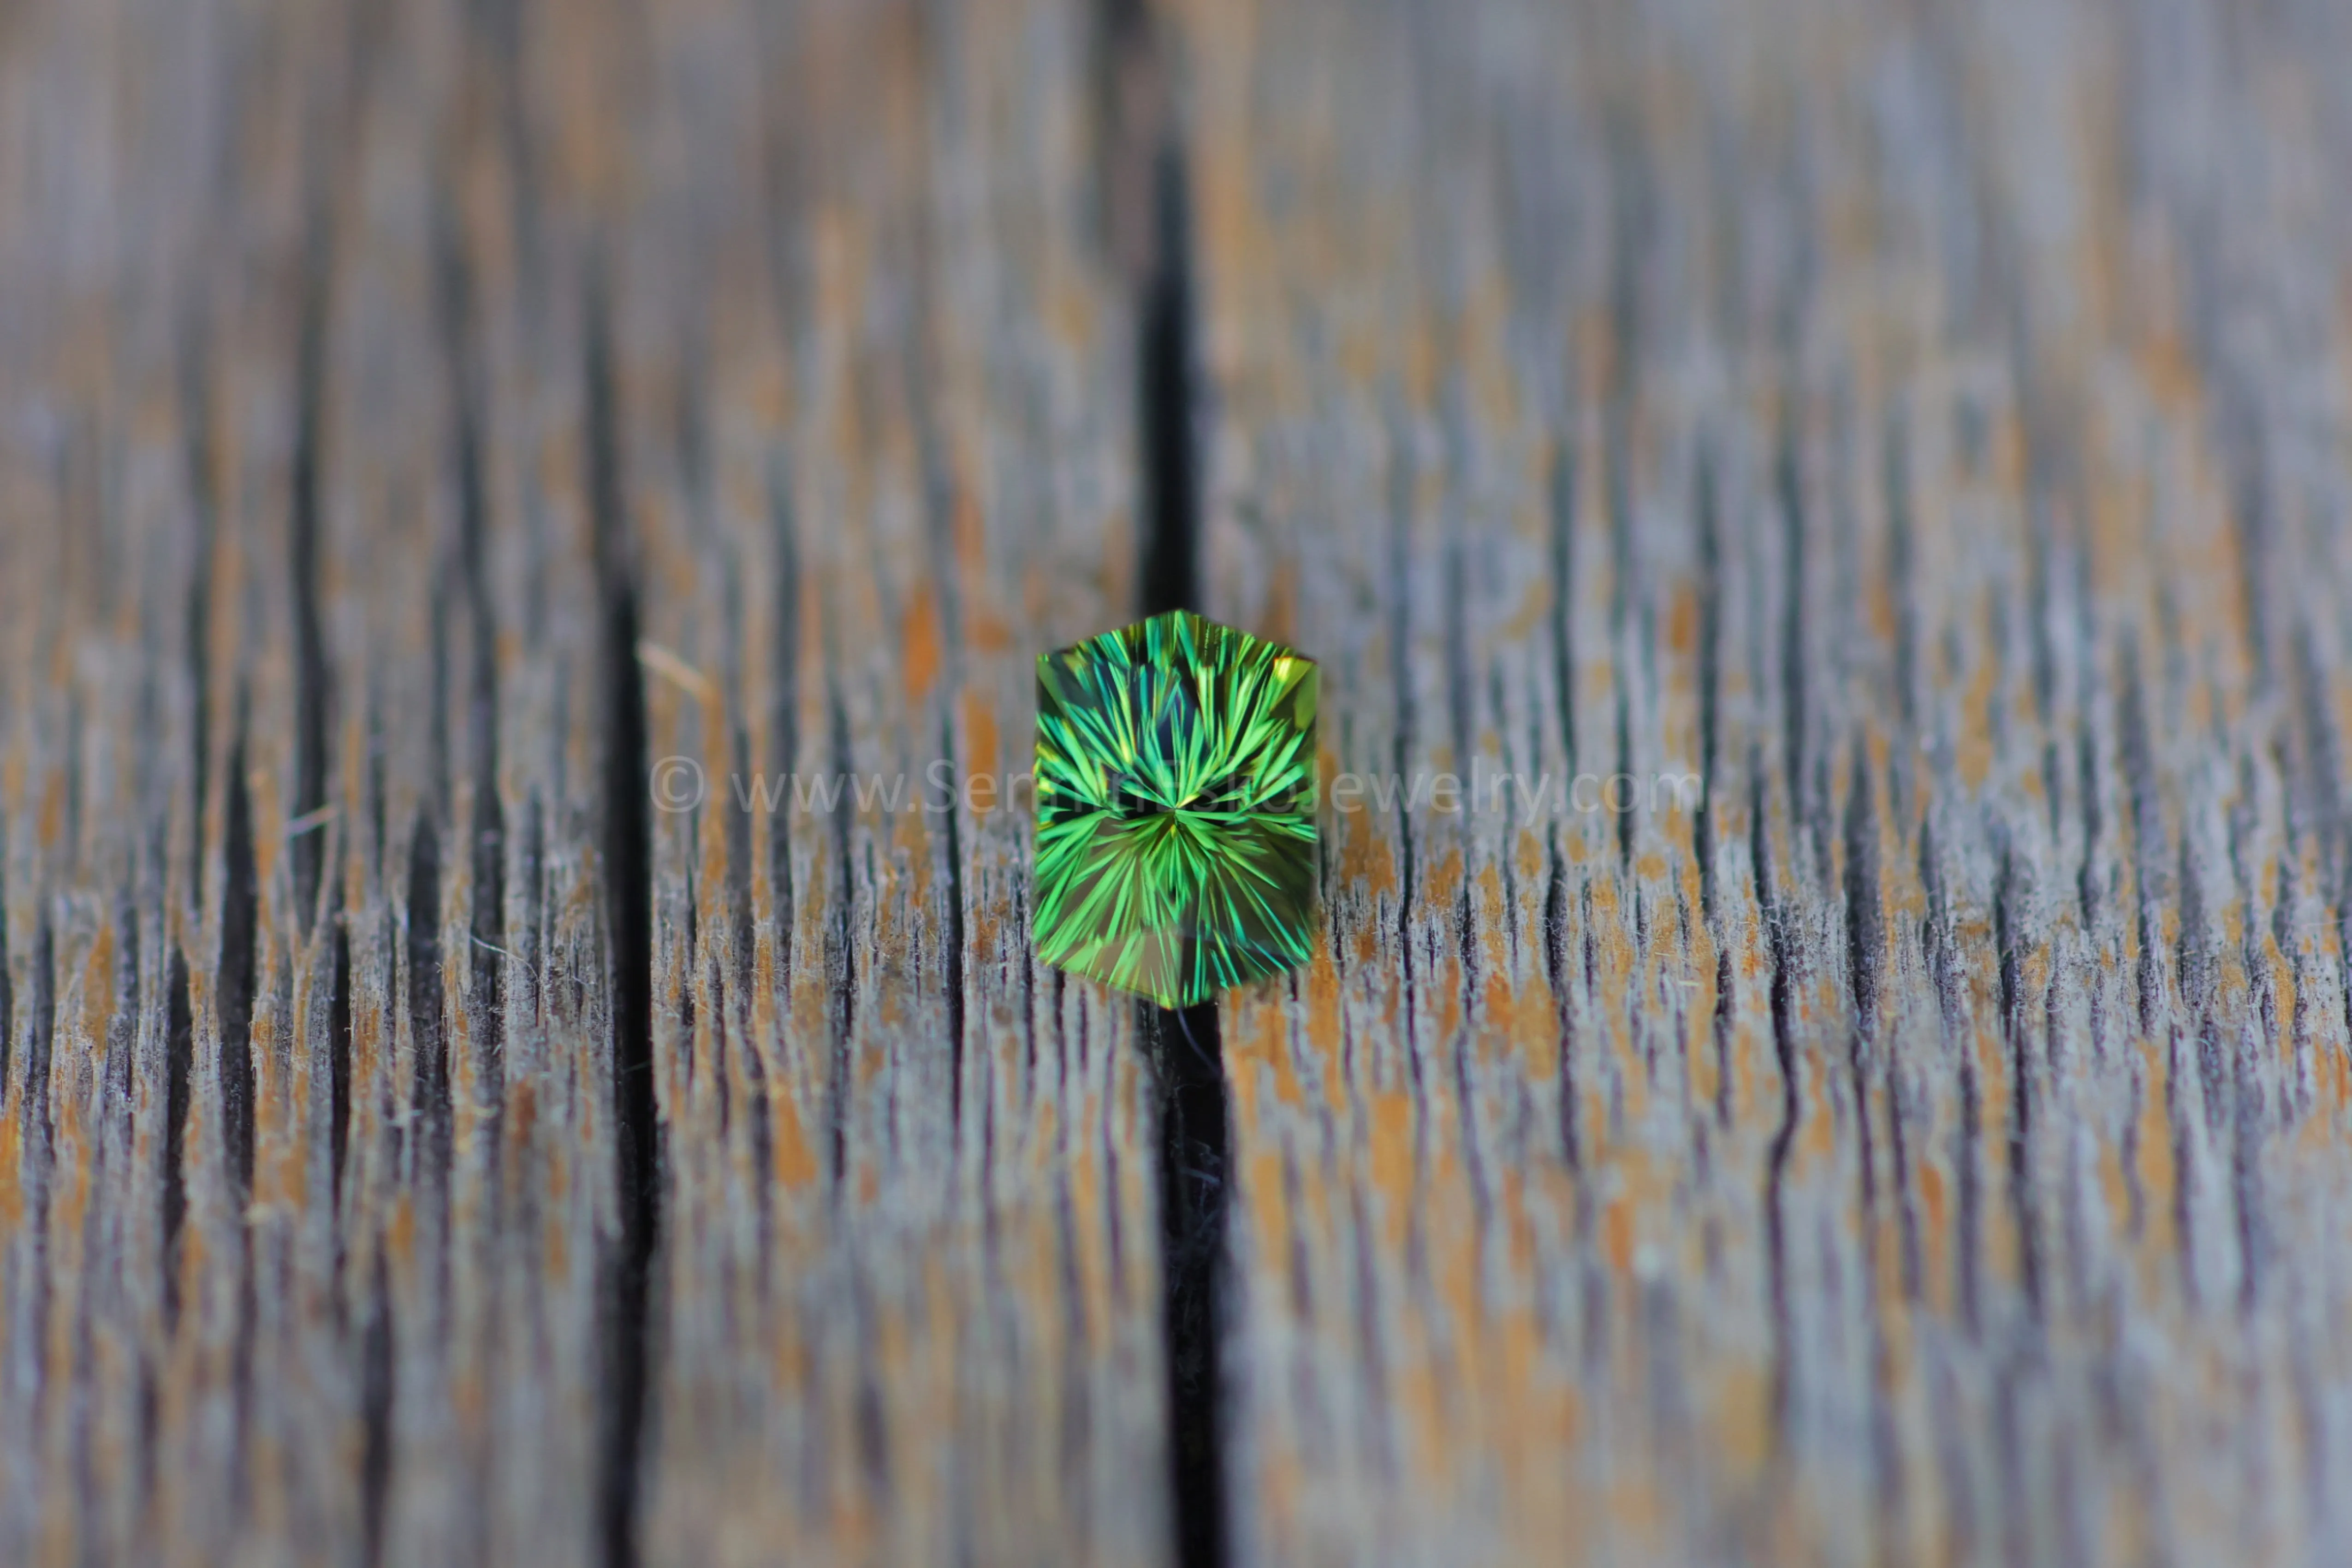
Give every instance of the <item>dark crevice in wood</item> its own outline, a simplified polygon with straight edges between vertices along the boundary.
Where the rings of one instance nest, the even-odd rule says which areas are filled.
[[[234,1204],[240,1211],[250,1197],[255,1152],[251,1023],[256,985],[256,945],[258,892],[250,797],[245,776],[246,744],[241,719],[238,736],[231,750],[226,786],[217,967],[214,989],[219,1026],[222,1121]]]
[[[906,369],[912,390],[908,409],[923,492],[923,523],[932,561],[940,567],[928,577],[937,607],[944,661],[936,689],[940,693],[940,758],[950,780],[962,779],[955,745],[953,697],[963,682],[964,617],[955,532],[956,489],[947,438],[940,426],[935,346],[940,328],[942,289],[936,257],[940,238],[929,221],[921,223],[922,241],[910,248],[914,287],[923,318],[907,337]],[[964,949],[964,883],[958,790],[950,788],[942,816],[944,844],[945,990],[951,1137],[960,1141],[965,1043]],[[937,41],[925,38],[927,51]]]
[[[1610,547],[1608,642],[1615,712],[1613,773],[1631,776],[1631,689],[1637,676],[1632,629],[1639,614],[1636,551],[1633,518],[1635,479],[1632,470],[1634,436],[1643,392],[1641,374],[1643,266],[1652,240],[1652,210],[1646,179],[1647,151],[1635,116],[1624,114],[1609,132],[1627,177],[1612,181],[1611,255],[1608,265],[1610,328],[1615,348],[1600,419],[1605,437],[1600,460]],[[1621,869],[1630,874],[1636,821],[1631,809],[1612,811]]]
[[[1870,1079],[1879,1068],[1881,995],[1885,987],[1884,910],[1881,897],[1877,810],[1864,736],[1856,735],[1844,826],[1844,884],[1847,975],[1853,1015],[1848,1038],[1848,1068],[1856,1136],[1863,1269],[1873,1279],[1881,1272],[1878,1152],[1871,1111]],[[1888,1539],[1902,1510],[1900,1446],[1895,1436],[1895,1415],[1885,1391],[1893,1375],[1885,1325],[1874,1291],[1865,1309],[1874,1369],[1869,1399],[1874,1502]],[[1898,1217],[1906,1206],[1898,1168],[1892,1188]]]
[[[1546,978],[1554,999],[1558,1035],[1559,1103],[1559,1122],[1563,1162],[1570,1173],[1581,1172],[1581,1153],[1577,1118],[1579,1090],[1573,1046],[1573,1009],[1568,960],[1570,924],[1567,910],[1568,864],[1554,842],[1546,847],[1548,888],[1544,915]],[[1587,1189],[1580,1181],[1574,1189],[1580,1200]]]
[[[26,1133],[36,1153],[28,1163],[47,1181],[54,1148],[54,1110],[50,1092],[51,1065],[56,1021],[55,942],[47,911],[42,912],[36,926],[30,951],[31,993],[21,1098],[27,1126]],[[47,1239],[44,1231],[48,1205],[44,1202],[31,1205],[37,1238],[36,1255],[46,1256]]]
[[[1167,1342],[1173,1521],[1178,1568],[1219,1568],[1226,1560],[1221,1349],[1227,1186],[1227,1108],[1217,1024],[1218,1005],[1213,1001],[1181,1011],[1148,1009],[1163,1087],[1160,1183],[1163,1257],[1163,1331]]]
[[[1140,608],[1146,616],[1199,607],[1201,600],[1198,559],[1199,513],[1194,395],[1192,280],[1191,275],[1187,174],[1181,152],[1172,142],[1162,147],[1153,169],[1159,246],[1138,300],[1138,417],[1143,526]]]
[[[1864,1220],[1863,1239],[1866,1258],[1875,1248],[1875,1226],[1869,1223],[1875,1197],[1874,1152],[1869,1114],[1868,1082],[1876,1048],[1885,939],[1879,882],[1878,826],[1865,751],[1857,744],[1845,825],[1845,879],[1847,970],[1853,1017],[1849,1041],[1849,1067],[1855,1108]]]
[[[1808,722],[1805,625],[1807,563],[1806,531],[1797,435],[1791,415],[1790,425],[1781,431],[1774,458],[1774,481],[1786,559],[1778,673],[1782,710],[1782,744],[1792,856],[1801,859],[1812,827],[1811,797],[1806,771]]]
[[[176,1324],[179,1306],[178,1279],[179,1236],[185,1214],[186,1175],[185,1141],[194,1058],[194,1035],[189,966],[184,952],[175,947],[169,956],[166,977],[165,1082],[164,1145],[162,1190],[162,1293],[166,1326]]]
[[[2137,1027],[2144,1034],[2156,1032],[2163,1001],[2158,920],[2161,893],[2157,847],[2163,830],[2137,638],[2126,635],[2116,655],[2122,688],[2118,702],[2118,744],[2130,832],[2139,958],[2137,977]]]
[[[602,632],[603,840],[601,845],[613,977],[614,1099],[620,1235],[602,1262],[605,1319],[599,1498],[602,1550],[606,1568],[633,1568],[636,1562],[640,1467],[646,1436],[651,1359],[651,1294],[661,1223],[660,1146],[651,1049],[652,915],[647,713],[637,653],[639,619],[635,551],[629,536],[620,458],[620,427],[602,275],[591,278],[584,331],[585,474]]]
[[[1703,919],[1719,942],[1723,934],[1715,930],[1717,891],[1713,871],[1715,821],[1712,801],[1720,742],[1723,582],[1720,503],[1713,455],[1703,447],[1697,459],[1696,474],[1698,568],[1696,682],[1698,710],[1700,795],[1694,822],[1694,850],[1697,863]]]
[[[2009,1052],[2013,1121],[2008,1141],[2011,1194],[2018,1231],[2021,1284],[2030,1313],[2038,1319],[2042,1314],[2043,1291],[2038,1211],[2032,1193],[2033,1095],[2030,1067],[2030,1037],[2026,1026],[2017,919],[2024,896],[2017,885],[2021,874],[2014,848],[2005,844],[1999,846],[2000,858],[1993,892],[1993,917],[2001,1029]]]
[[[503,805],[499,785],[499,700],[496,656],[498,633],[488,555],[489,510],[483,455],[487,447],[472,273],[453,218],[444,216],[438,226],[437,291],[449,410],[449,438],[456,481],[456,571],[459,597],[467,617],[470,652],[467,698],[467,741],[472,775],[470,836],[471,915],[467,971],[472,979],[467,1003],[469,1036],[478,1050],[487,1082],[498,1083],[504,1043],[499,954],[506,945],[504,913],[505,865]],[[488,1137],[495,1147],[498,1097],[488,1103],[493,1124]]]
[[[1736,999],[1731,956],[1736,944],[1717,921],[1718,893],[1715,870],[1717,821],[1714,806],[1721,750],[1724,570],[1721,497],[1713,450],[1702,445],[1696,459],[1696,499],[1698,562],[1696,672],[1699,731],[1699,797],[1694,822],[1694,852],[1697,863],[1702,920],[1717,951],[1713,1031],[1717,1060],[1716,1117],[1718,1126],[1728,1131],[1733,1121],[1733,1016]]]
[[[730,975],[732,1037],[725,1047],[737,1051],[741,1063],[745,1100],[743,1113],[752,1152],[752,1194],[756,1212],[760,1258],[764,1269],[772,1227],[773,1196],[766,1174],[772,1170],[773,1154],[767,1070],[761,1052],[751,1038],[757,934],[752,891],[752,816],[747,797],[737,795],[719,807],[726,813],[733,969]],[[731,731],[731,758],[736,777],[750,778],[753,768],[747,729],[739,721]]]
[[[1554,694],[1565,759],[1571,779],[1576,772],[1577,753],[1573,624],[1575,492],[1576,478],[1574,459],[1569,438],[1562,436],[1556,444],[1549,476],[1549,550]]]
[[[772,661],[772,698],[769,715],[770,754],[766,765],[777,776],[790,776],[798,765],[800,616],[801,590],[795,522],[787,479],[780,458],[769,481],[769,501],[775,551]],[[796,928],[795,893],[789,814],[771,812],[769,855],[775,946],[776,985],[779,995],[791,995],[793,933]]]
[[[1911,1080],[1897,1058],[1891,1058],[1885,1074],[1891,1184],[1895,1196],[1901,1279],[1906,1300],[1915,1305],[1922,1301],[1925,1279],[1918,1207],[1914,1200],[1915,1171],[1907,1085]]]
[[[1732,945],[1727,942],[1717,946],[1715,1010],[1713,1030],[1717,1066],[1715,1113],[1718,1126],[1728,1132],[1732,1126],[1734,1112],[1733,1081],[1734,1021],[1737,993],[1735,985]]]
[[[996,1130],[994,1110],[994,1057],[985,1049],[975,1055],[975,1065],[983,1076],[975,1096],[975,1110],[980,1119],[978,1135],[978,1171],[974,1180],[975,1191],[987,1192],[993,1178]],[[1033,954],[1024,951],[1015,962],[1018,985],[1020,1032],[1024,1056],[1034,1057],[1038,1027],[1037,963]],[[1016,878],[1011,889],[1011,931],[1024,932],[1032,929],[1025,885]],[[983,1205],[984,1253],[992,1258],[997,1256],[998,1226],[994,1205]],[[1058,981],[1062,972],[1055,969],[1049,973]],[[1058,988],[1052,1000],[1058,1010]]]
[[[1621,666],[1616,678],[1615,777],[1633,778],[1631,670]],[[1612,810],[1618,841],[1621,868],[1630,879],[1636,826],[1636,811],[1631,808]]]
[[[295,735],[293,815],[299,820],[321,808],[326,797],[328,744],[332,675],[324,643],[320,609],[320,549],[322,446],[326,417],[330,259],[324,200],[315,197],[302,268],[294,376],[295,433],[289,465],[289,555],[294,644]],[[294,837],[291,847],[296,918],[306,925],[314,916],[327,835],[311,830]]]
[[[719,805],[724,816],[728,861],[726,884],[732,969],[727,976],[734,995],[748,1009],[754,969],[755,921],[753,912],[751,854],[752,823],[748,795],[730,790],[730,797]],[[748,731],[740,720],[730,726],[728,738],[733,776],[749,779],[752,769]],[[746,1052],[755,1072],[757,1052]],[[740,646],[740,633],[731,633],[737,647]]]
[[[35,1279],[42,1278],[55,1266],[56,1251],[50,1229],[53,1205],[49,1200],[56,1176],[53,1107],[49,1089],[55,1024],[54,943],[47,913],[45,909],[37,918],[29,956],[31,994],[28,1000],[27,1035],[17,1100],[22,1124],[7,1141],[21,1143],[9,1239],[11,1250]],[[37,1289],[21,1309],[26,1343],[49,1345],[56,1303],[54,1291]],[[5,1084],[0,1084],[0,1104],[5,1103]]]
[[[364,776],[364,812],[368,827],[369,868],[379,889],[388,886],[387,856],[389,852],[388,816],[388,791],[386,785],[386,743],[383,728],[381,687],[372,674],[365,721],[367,740]]]
[[[516,869],[521,905],[515,933],[523,945],[515,953],[518,994],[510,994],[508,1005],[528,1023],[545,1020],[556,982],[547,970],[547,955],[558,945],[550,927],[550,855],[546,820],[549,814],[541,788],[535,785],[524,794]]]
[[[202,339],[193,335],[182,361],[181,377],[184,466],[187,489],[190,566],[183,652],[191,703],[190,721],[191,819],[200,836],[205,820],[210,758],[210,687],[209,637],[213,542],[217,505],[212,461],[213,412]]]
[[[1445,696],[1454,767],[1460,775],[1467,810],[1474,815],[1481,809],[1475,769],[1475,706],[1467,630],[1464,565],[1457,529],[1449,524],[1440,557],[1439,575],[1444,599],[1440,618]]]
[[[1952,1149],[1958,1191],[1954,1248],[1957,1260],[1958,1299],[1962,1322],[1971,1336],[1980,1331],[1979,1258],[1981,1239],[1980,1182],[1979,1168],[1980,1093],[1965,1016],[1963,963],[1958,951],[1933,822],[1922,823],[1917,863],[1927,911],[1922,929],[1923,947],[1946,1038],[1957,1047],[1959,1116]]]
[[[359,1384],[362,1436],[359,1468],[362,1562],[369,1568],[382,1563],[393,1458],[392,1426],[395,1381],[394,1325],[383,1258],[380,1247],[374,1255],[364,1327],[360,1347]]]
[[[218,920],[219,942],[214,991],[219,1031],[220,1102],[231,1210],[239,1259],[237,1303],[229,1381],[238,1436],[236,1446],[236,1496],[244,1495],[256,1303],[255,1263],[252,1233],[244,1217],[251,1198],[255,1160],[255,1084],[251,1028],[257,979],[258,885],[250,793],[246,774],[247,721],[245,697],[240,693],[236,733],[226,780],[223,877]]]
[[[1913,590],[1916,573],[1911,468],[1906,422],[1899,412],[1887,417],[1882,456],[1888,552],[1888,589],[1893,610],[1892,669],[1895,711],[1904,741],[1909,744],[1918,737],[1919,606]],[[1907,797],[1895,802],[1896,816],[1907,820],[1911,811]]]
[[[1751,766],[1751,854],[1771,966],[1769,1004],[1774,1046],[1781,1080],[1781,1115],[1768,1152],[1763,1203],[1768,1283],[1773,1346],[1771,1410],[1776,1429],[1785,1435],[1790,1423],[1793,1385],[1791,1315],[1787,1256],[1786,1175],[1801,1115],[1795,1032],[1796,945],[1771,853],[1763,770]]]
[[[699,1079],[714,1074],[716,1062],[701,1058],[697,1049],[696,1022],[699,995],[696,978],[708,948],[699,941],[698,908],[689,900],[684,910],[683,930],[677,950],[679,961],[675,971],[677,986],[678,1058],[686,1089],[691,1093]],[[717,1132],[724,1138],[727,1114],[723,1083],[713,1083],[718,1091]],[[717,999],[719,1008],[713,1017],[723,1018],[723,993]]]
[[[337,1268],[341,1268],[341,1196],[344,1190],[352,1115],[352,1077],[353,1040],[350,944],[346,911],[339,905],[333,919],[330,1007],[331,1139],[331,1210],[337,1217]]]
[[[407,1004],[415,1055],[415,1135],[420,1150],[415,1168],[434,1173],[427,1188],[446,1203],[446,1176],[453,1121],[443,1004],[440,902],[441,865],[438,831],[431,816],[418,818],[411,839],[405,898]]]
[[[2220,964],[2210,944],[2207,923],[2210,917],[2201,858],[2195,853],[2195,839],[2185,832],[2182,837],[2178,885],[2179,933],[2173,948],[2184,1016],[2193,1022],[2197,1045],[2200,1095],[2207,1133],[2217,1137],[2222,1132],[2225,1108],[2219,1029],[2222,1026],[2221,1010],[2226,1004],[2219,997]]]
[[[1457,1116],[1463,1164],[1473,1215],[1482,1226],[1494,1213],[1494,1181],[1480,1142],[1473,1071],[1475,1022],[1466,1017],[1452,1041]],[[1461,968],[1461,995],[1476,998],[1484,994],[1477,963],[1477,929],[1469,880],[1464,880],[1456,900],[1456,942]]]
[[[1420,717],[1415,693],[1410,589],[1413,575],[1410,533],[1415,486],[1409,445],[1399,429],[1387,468],[1388,561],[1387,564],[1389,674],[1396,707],[1391,758],[1395,779],[1411,782]],[[1418,896],[1420,850],[1407,793],[1401,789],[1394,818],[1398,841],[1399,889],[1395,904],[1395,931],[1403,1056],[1413,1095],[1423,1092],[1416,1028],[1418,976],[1412,921]]]
[[[946,868],[946,995],[948,1013],[950,1130],[956,1145],[960,1147],[963,1104],[962,1085],[966,1047],[964,890],[958,801],[951,796],[944,813]],[[942,717],[942,755],[950,761],[949,778],[961,776],[955,771],[952,721]]]
[[[1173,1544],[1179,1568],[1217,1568],[1227,1559],[1221,1348],[1226,1228],[1228,1104],[1215,1001],[1177,1012],[1146,1009],[1162,1087],[1160,1191],[1163,1248],[1163,1331],[1166,1339]],[[1187,178],[1183,152],[1172,127],[1162,123],[1151,165],[1151,247],[1139,280],[1137,302],[1138,441],[1143,527],[1139,609],[1147,616],[1201,606],[1193,303]],[[1152,49],[1149,20],[1115,3],[1106,7],[1104,26],[1131,48]]]
[[[831,989],[832,1037],[828,1068],[826,1123],[829,1149],[828,1164],[836,1197],[843,1192],[846,1171],[848,1123],[852,1081],[852,1041],[855,1024],[856,953],[853,923],[856,896],[852,809],[837,798],[827,814],[837,871],[827,969]],[[855,767],[849,717],[834,673],[839,661],[828,656],[826,689],[830,746],[835,767],[844,777]]]

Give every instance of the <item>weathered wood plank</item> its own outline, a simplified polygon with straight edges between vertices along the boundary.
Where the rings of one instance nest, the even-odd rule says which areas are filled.
[[[661,170],[675,221],[642,231],[623,330],[634,482],[647,488],[646,635],[681,660],[651,687],[651,754],[689,758],[714,792],[704,810],[664,814],[655,830],[655,1049],[666,1151],[663,1363],[647,1554],[658,1561],[862,1561],[1157,1562],[1167,1541],[1150,1079],[1129,1003],[1034,965],[1027,944],[1025,775],[1037,649],[1126,617],[1136,561],[1127,313],[1093,236],[1086,15],[1068,6],[993,3],[948,12],[820,6],[768,36],[685,14],[660,23],[665,68],[709,71],[676,90],[677,160]]]
[[[2352,1179],[2347,371],[2352,364],[2338,15],[2208,0],[1570,4],[804,4],[32,2],[0,16],[0,1562],[1152,1562],[1200,1549],[1198,1457],[1222,1468],[1234,1562],[2331,1562],[2352,1435],[2344,1189]],[[1025,770],[1036,649],[1121,622],[1193,576],[1205,610],[1324,659],[1328,856],[1317,962],[1222,1005],[1224,1164],[1160,1171],[1163,1076],[1136,1007],[1029,961]],[[1163,1184],[1225,1202],[1215,1421],[1186,1407],[1193,1249],[1163,1258]]]
[[[1323,954],[1293,985],[1224,1005],[1233,1112],[1232,1458],[1244,1562],[2318,1560],[2341,1535],[2345,1181],[2343,311],[2341,205],[2311,182],[2346,130],[2320,69],[2340,19],[2191,6],[1289,6],[1205,0],[1183,8],[1213,439],[1209,609],[1327,658],[1326,775],[1507,777],[1502,798],[1331,816]],[[1705,773],[1703,812],[1653,802],[1658,773]],[[1583,801],[1532,808],[1518,786],[1582,773]],[[1635,810],[1591,810],[1612,774],[1640,780]]]
[[[858,792],[1023,772],[1034,640],[1086,634],[1128,613],[1135,556],[1124,295],[1097,233],[1087,16],[1052,5],[172,7],[34,7],[8,17],[7,295],[5,929],[0,1560],[304,1562],[1157,1561],[1167,1539],[1150,1078],[1128,1004],[1065,985],[1027,961],[1021,815],[974,787],[951,812],[866,807]],[[677,805],[663,757],[705,768],[707,805]],[[793,773],[841,805],[793,811]],[[784,809],[740,810],[733,775]]]

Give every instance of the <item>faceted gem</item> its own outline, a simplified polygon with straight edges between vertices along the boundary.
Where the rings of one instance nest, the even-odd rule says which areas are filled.
[[[1040,657],[1035,769],[1034,949],[1046,963],[1175,1007],[1195,1005],[1223,988],[1297,965],[1307,957],[1318,852],[1315,816],[1317,666],[1287,647],[1177,611]]]

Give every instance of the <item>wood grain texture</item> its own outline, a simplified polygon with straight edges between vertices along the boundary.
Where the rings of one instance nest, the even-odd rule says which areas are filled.
[[[1086,16],[1065,5],[993,5],[901,14],[884,26],[862,5],[809,16],[767,54],[813,91],[778,103],[784,209],[756,224],[761,166],[719,155],[771,91],[754,35],[681,17],[676,59],[730,60],[721,81],[678,80],[679,155],[659,176],[679,221],[646,232],[637,327],[651,392],[631,470],[645,486],[646,635],[688,663],[651,686],[651,754],[695,758],[724,799],[658,820],[654,842],[654,1056],[666,1158],[661,1340],[649,1562],[1157,1562],[1167,1540],[1150,1079],[1130,1004],[1035,965],[1027,946],[1025,775],[1037,649],[1125,617],[1135,568],[1128,324],[1093,229]],[[782,790],[774,810],[722,778]]]
[[[1156,1563],[1182,1560],[1186,1414],[1171,1395],[1166,1183],[1223,1196],[1214,1444],[1235,1563],[2333,1563],[2352,1534],[2352,424],[2351,18],[2322,0],[1574,2],[591,0],[25,0],[0,7],[0,1563]],[[1030,961],[1025,800],[1036,650],[1124,622],[1196,560],[1201,609],[1324,661],[1325,889],[1314,963],[1223,1002],[1223,1166],[1163,1170],[1164,1034],[1131,1003]],[[1201,523],[1168,494],[1189,419]]]
[[[1335,822],[1321,956],[1292,986],[1225,1003],[1233,1104],[1236,1558],[1251,1562],[2328,1562],[2345,1542],[2346,838],[2346,209],[2322,174],[2346,153],[2340,12],[2164,5],[1291,6],[1210,0],[1185,8],[1208,382],[1216,389],[1208,609],[1328,660],[1325,773],[1507,775],[1510,787],[1456,812],[1368,809]],[[1633,811],[1529,808],[1521,787],[1540,775],[1638,778]],[[1703,773],[1702,811],[1649,786]]]
[[[866,783],[1024,769],[1033,645],[1122,618],[1135,563],[1126,315],[1096,228],[1087,17],[1065,6],[38,6],[9,17],[7,667],[5,1268],[0,1561],[466,1562],[1156,1561],[1167,1536],[1150,1097],[1131,1007],[1040,972],[1026,959],[1023,824],[1003,801],[961,815],[861,805]],[[687,805],[666,757],[707,769],[708,805]],[[793,811],[792,773],[843,804]]]

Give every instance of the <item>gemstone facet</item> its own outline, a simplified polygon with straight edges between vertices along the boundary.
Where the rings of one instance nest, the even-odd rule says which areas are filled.
[[[1317,877],[1316,777],[1317,665],[1289,649],[1185,612],[1172,612],[1040,656],[1035,766],[1034,945],[1044,962],[1175,1007],[1192,1006],[1224,988],[1291,967],[1307,958]]]

